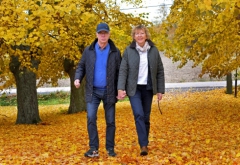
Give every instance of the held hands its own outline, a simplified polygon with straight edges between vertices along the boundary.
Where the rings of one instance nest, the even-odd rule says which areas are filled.
[[[78,79],[77,78],[74,82],[75,87],[78,88],[80,87],[80,80]]]
[[[124,99],[126,95],[126,91],[124,90],[118,90],[118,94],[117,99],[119,100],[123,100]]]

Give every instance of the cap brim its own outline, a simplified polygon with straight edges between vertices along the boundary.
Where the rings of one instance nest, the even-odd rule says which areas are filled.
[[[99,33],[100,31],[104,31],[109,32],[109,30],[104,29],[100,29],[96,32]]]

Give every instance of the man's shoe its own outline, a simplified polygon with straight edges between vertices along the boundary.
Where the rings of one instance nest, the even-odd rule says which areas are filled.
[[[107,152],[109,156],[115,157],[116,155],[116,153],[115,153],[113,148],[109,148],[108,150],[107,148]]]
[[[140,155],[143,156],[148,155],[148,150],[147,146],[143,146],[142,148],[141,146],[141,151]]]
[[[90,148],[84,155],[85,157],[89,157],[93,158],[94,157],[98,157],[99,156],[98,151],[98,150],[94,148]]]

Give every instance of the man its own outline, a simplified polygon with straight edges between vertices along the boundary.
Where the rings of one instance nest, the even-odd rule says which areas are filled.
[[[76,88],[79,88],[82,80],[86,74],[86,90],[85,97],[87,105],[87,127],[89,138],[89,145],[90,149],[84,154],[87,157],[95,157],[99,156],[98,150],[99,148],[99,138],[97,128],[97,113],[100,102],[102,101],[105,112],[106,128],[106,149],[109,156],[117,156],[114,150],[115,142],[115,105],[117,101],[117,83],[118,75],[121,59],[121,55],[119,50],[110,38],[110,31],[109,26],[105,23],[101,23],[97,25],[96,32],[97,37],[91,45],[86,47],[78,64],[75,75],[75,79],[74,84]]]

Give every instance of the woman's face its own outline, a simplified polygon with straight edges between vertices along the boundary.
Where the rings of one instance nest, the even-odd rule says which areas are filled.
[[[144,30],[143,29],[139,29],[135,31],[135,33],[134,38],[136,42],[137,42],[139,46],[143,47],[147,38],[147,36]]]

